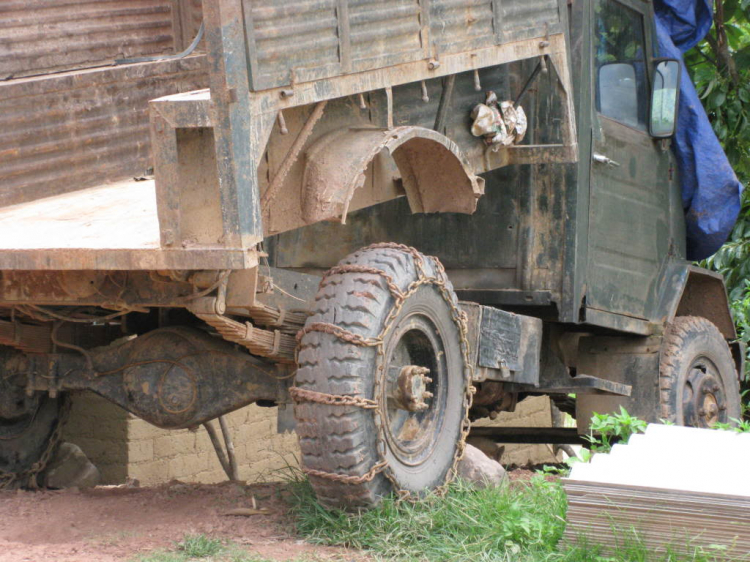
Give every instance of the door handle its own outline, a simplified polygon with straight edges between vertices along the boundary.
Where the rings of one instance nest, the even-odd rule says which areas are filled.
[[[597,163],[604,164],[608,166],[615,167],[619,167],[620,165],[619,163],[602,154],[596,153],[596,151],[593,155],[593,160]]]

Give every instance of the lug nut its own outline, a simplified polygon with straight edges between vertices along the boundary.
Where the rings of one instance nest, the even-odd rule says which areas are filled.
[[[430,392],[425,391],[423,394],[423,399],[430,399],[434,397],[434,394]]]
[[[423,376],[423,380],[425,384],[429,384],[433,382],[433,379],[429,377],[425,376]]]

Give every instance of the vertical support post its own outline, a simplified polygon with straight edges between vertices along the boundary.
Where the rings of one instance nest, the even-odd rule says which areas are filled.
[[[162,247],[172,247],[181,241],[180,224],[180,200],[178,176],[178,155],[176,131],[164,118],[156,107],[152,104],[150,108],[150,128],[157,202],[157,208],[160,232],[160,243]]]
[[[243,6],[241,0],[211,0],[203,3],[211,97],[211,106],[224,235],[224,243],[228,246],[248,248],[260,242],[263,238],[257,167],[263,147],[257,145],[258,136],[253,125],[251,108],[249,63],[245,41]]]

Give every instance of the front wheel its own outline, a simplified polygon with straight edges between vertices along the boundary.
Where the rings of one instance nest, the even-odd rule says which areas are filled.
[[[674,424],[695,427],[711,427],[718,423],[731,423],[741,417],[741,405],[738,376],[730,349],[716,326],[707,319],[699,317],[684,316],[676,318],[667,328],[662,346],[660,365],[661,418]]]
[[[300,334],[296,387],[292,390],[304,469],[321,502],[329,506],[345,508],[370,507],[391,491],[416,494],[442,486],[453,476],[464,447],[471,396],[464,320],[455,295],[439,262],[402,245],[382,244],[363,249],[345,258],[324,277],[317,295],[315,309]]]

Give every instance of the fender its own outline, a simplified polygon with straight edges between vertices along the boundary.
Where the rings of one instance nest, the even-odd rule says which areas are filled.
[[[445,136],[430,129],[412,126],[404,126],[391,129],[344,129],[331,132],[317,140],[306,153],[306,161],[303,179],[302,212],[304,220],[309,224],[324,220],[339,219],[344,223],[354,191],[364,186],[366,169],[377,154],[384,150],[388,152],[397,166],[412,212],[417,213],[450,212],[471,214],[476,210],[477,200],[484,192],[484,180],[474,174],[468,161],[455,143]]]
[[[683,262],[671,264],[669,274],[665,277],[664,292],[659,309],[664,324],[670,323],[677,316],[698,316],[710,320],[718,329],[728,342],[736,364],[739,376],[744,378],[745,345],[737,340],[737,335],[729,304],[728,296],[722,274]]]
[[[670,323],[677,316],[699,316],[707,319],[714,323],[727,341],[735,340],[737,336],[729,305],[729,301],[722,275],[718,273],[683,262],[672,264],[671,270],[665,281],[665,294],[659,308],[664,323]]]

